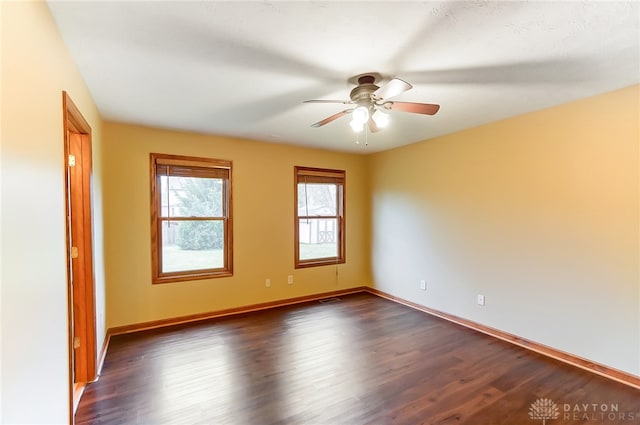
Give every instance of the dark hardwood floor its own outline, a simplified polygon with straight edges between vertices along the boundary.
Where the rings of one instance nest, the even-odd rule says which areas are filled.
[[[342,297],[340,301],[327,303],[312,302],[184,325],[112,337],[100,380],[88,386],[76,414],[76,424],[307,424],[311,425],[358,424],[510,424],[542,424],[545,416],[547,425],[568,424],[640,424],[640,391],[373,295],[361,293]],[[559,416],[554,420],[552,411],[543,412],[539,419],[529,418],[530,406],[540,398],[550,399],[557,407]]]

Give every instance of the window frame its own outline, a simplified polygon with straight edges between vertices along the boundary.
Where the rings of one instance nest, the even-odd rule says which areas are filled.
[[[294,166],[294,265],[295,269],[328,265],[342,264],[346,262],[346,188],[346,170],[340,170],[298,166]],[[319,258],[300,260],[300,238],[299,231],[301,219],[316,219],[320,218],[326,218],[337,219],[337,256],[333,257]],[[334,183],[337,185],[336,196],[336,216],[300,216],[298,209],[298,184],[304,183],[303,178],[307,178],[306,183]]]
[[[159,284],[175,282],[227,277],[233,276],[233,230],[232,197],[232,161],[216,159],[176,155],[155,153],[150,153],[151,207],[151,244],[152,284]],[[202,170],[204,168],[215,169],[222,172],[223,187],[222,192],[223,200],[222,213],[221,217],[198,217],[197,220],[218,220],[223,222],[224,241],[223,258],[223,267],[211,269],[188,270],[171,272],[162,272],[162,224],[166,221],[193,221],[195,217],[161,217],[162,212],[160,179],[164,174],[158,174],[158,166],[174,166],[184,170],[189,168]],[[188,173],[182,176],[189,177]],[[199,177],[197,174],[192,177]]]

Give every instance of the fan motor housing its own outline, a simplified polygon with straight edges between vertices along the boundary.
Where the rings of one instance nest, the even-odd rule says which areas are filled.
[[[355,103],[371,102],[372,98],[371,99],[371,94],[375,92],[379,87],[372,83],[367,83],[365,84],[361,84],[355,87],[350,93],[350,99]]]

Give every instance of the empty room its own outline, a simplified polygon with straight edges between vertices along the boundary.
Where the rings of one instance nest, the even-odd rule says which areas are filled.
[[[1,291],[0,424],[254,424],[258,425],[501,424],[640,424],[640,3],[592,1],[1,1]]]

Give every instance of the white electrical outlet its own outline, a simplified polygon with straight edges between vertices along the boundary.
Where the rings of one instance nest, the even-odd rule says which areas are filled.
[[[265,284],[266,287],[270,287],[271,285],[271,279],[266,279]]]
[[[293,275],[288,275],[287,282],[289,284],[293,284],[294,282],[294,280]]]
[[[484,306],[485,304],[485,296],[480,294],[478,294],[477,297],[477,304],[481,306]]]
[[[426,291],[427,287],[426,284],[426,280],[422,279],[424,280],[420,280],[420,289]]]

